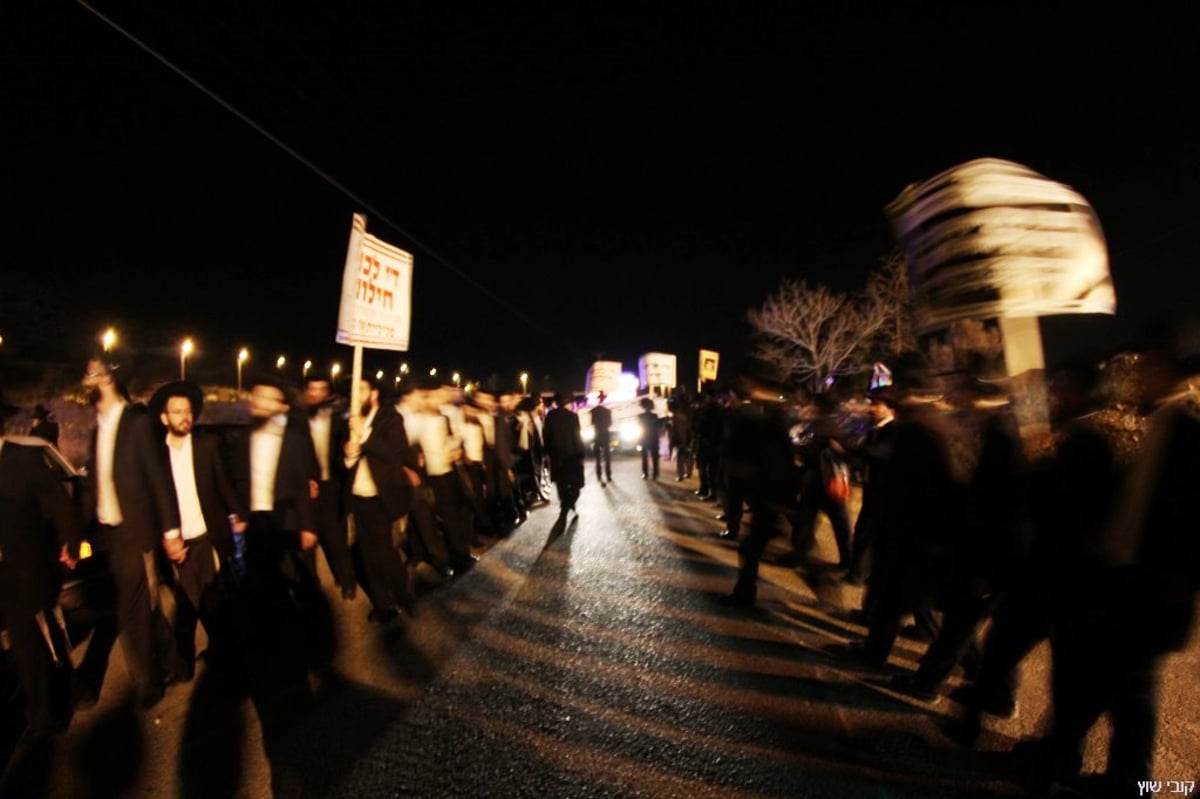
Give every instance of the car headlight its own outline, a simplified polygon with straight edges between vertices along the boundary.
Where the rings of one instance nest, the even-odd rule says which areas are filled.
[[[642,428],[640,423],[636,422],[628,422],[622,425],[620,433],[621,439],[626,442],[635,442],[641,439],[642,435]]]

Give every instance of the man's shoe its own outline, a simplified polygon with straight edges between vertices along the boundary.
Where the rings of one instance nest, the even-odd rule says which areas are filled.
[[[729,594],[720,596],[717,600],[718,604],[729,607],[737,607],[746,608],[753,607],[755,603],[755,598],[734,592]]]
[[[936,686],[930,686],[919,679],[916,675],[908,674],[901,674],[893,677],[890,682],[890,687],[895,690],[925,703],[936,704],[941,698],[940,692]]]

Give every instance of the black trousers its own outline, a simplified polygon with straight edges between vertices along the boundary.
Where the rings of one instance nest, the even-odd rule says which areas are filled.
[[[37,621],[38,609],[23,602],[0,602],[0,613],[6,626],[11,647],[9,652],[19,684],[26,697],[25,710],[28,728],[35,733],[46,732],[67,722],[69,716],[66,710],[65,682],[55,677],[70,674],[71,666],[65,638],[52,613],[54,602],[48,602],[41,610],[55,649],[53,655]]]
[[[221,591],[211,538],[207,534],[185,542],[187,554],[183,562],[177,565],[175,589],[176,612],[174,634],[181,668],[185,673],[192,670],[196,655],[195,635],[198,622],[203,623],[212,649],[218,649],[227,643],[221,617]]]
[[[314,505],[317,522],[317,532],[320,545],[324,553],[335,582],[342,589],[354,588],[356,584],[353,561],[345,527],[342,522],[341,503],[341,485],[337,480],[319,481],[319,493]],[[310,549],[308,553],[311,560],[314,553]]]
[[[598,437],[594,443],[595,463],[596,475],[598,480],[607,480],[611,481],[612,477],[611,454],[611,446],[610,439],[606,437],[602,440]]]
[[[739,543],[739,571],[733,593],[738,599],[753,603],[757,593],[757,582],[762,556],[771,540],[785,528],[790,516],[790,510],[781,504],[762,502],[753,502],[751,508],[751,520],[749,532]]]
[[[356,533],[356,543],[365,574],[365,589],[375,610],[396,610],[408,603],[407,571],[399,552],[392,544],[392,520],[387,513],[381,500],[376,497],[362,497],[354,496],[351,503]]]
[[[122,524],[114,527],[101,525],[101,533],[105,541],[109,568],[115,584],[117,626],[131,679],[138,691],[151,694],[160,691],[166,676],[175,670],[177,663],[173,633],[158,601],[157,589],[158,585],[154,550],[143,551],[121,538],[128,535]]]

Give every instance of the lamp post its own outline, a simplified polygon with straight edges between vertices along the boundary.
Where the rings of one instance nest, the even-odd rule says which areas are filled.
[[[312,366],[312,360],[305,360],[302,371],[302,377],[306,378],[308,373]]]
[[[438,371],[436,367],[432,367],[429,372],[429,376],[434,377],[438,376],[437,375]]]
[[[522,387],[522,393],[523,395],[527,393],[528,373],[523,371],[520,375],[520,380]]]
[[[111,327],[106,329],[101,338],[102,347],[104,352],[108,354],[115,345],[117,340],[117,335],[115,329]]]
[[[461,377],[459,372],[454,372],[452,376],[452,380],[456,388],[461,388]]]
[[[186,359],[192,352],[195,347],[191,338],[185,338],[180,346],[180,380],[186,380]]]
[[[242,380],[243,364],[249,359],[249,351],[245,348],[241,348],[237,355],[237,399],[240,400],[242,392]]]
[[[377,371],[375,376],[377,381],[381,381],[383,379],[384,375],[384,371],[381,369],[377,370]]]
[[[286,357],[283,355],[279,355],[276,361],[276,368],[282,370],[286,363]]]
[[[341,367],[340,364],[335,362],[331,366],[330,373],[331,377],[331,381],[336,382],[336,380],[341,371]]]

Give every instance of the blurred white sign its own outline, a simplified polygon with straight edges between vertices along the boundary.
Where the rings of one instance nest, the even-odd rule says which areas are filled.
[[[910,185],[885,209],[904,252],[913,293],[915,325],[920,333],[942,328],[959,319],[1014,318],[1080,313],[1115,313],[1115,298],[1104,237],[1095,211],[1076,190],[1051,180],[1022,165],[1000,159],[984,158],[964,163],[919,184]]]
[[[672,354],[658,353],[645,353],[639,360],[639,378],[642,385],[648,387],[657,387],[674,388],[676,384],[676,356]]]
[[[361,346],[365,348],[408,351],[411,314],[411,290],[413,259],[411,254],[378,239],[366,232],[366,219],[364,215],[354,214],[344,273],[336,339],[338,343]]]
[[[620,361],[597,361],[589,368],[587,376],[587,393],[602,392],[611,396],[616,394],[619,390],[619,381],[622,365]]]

